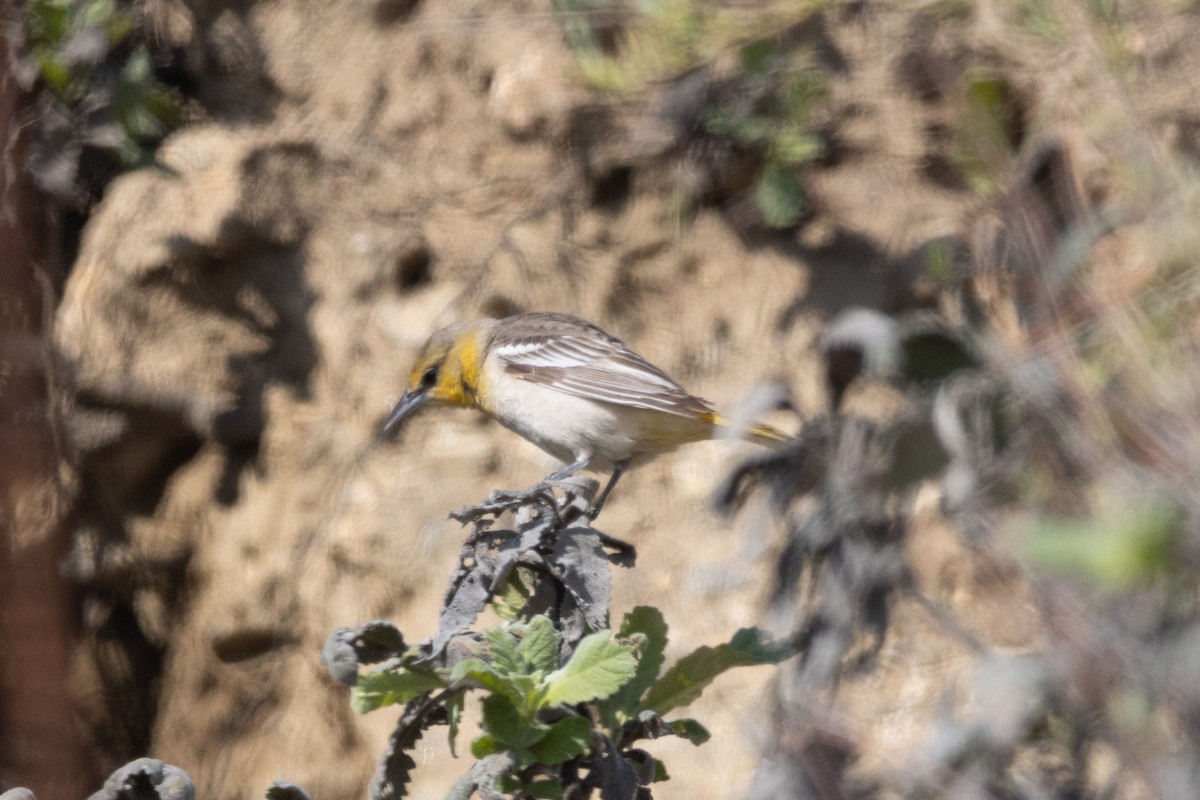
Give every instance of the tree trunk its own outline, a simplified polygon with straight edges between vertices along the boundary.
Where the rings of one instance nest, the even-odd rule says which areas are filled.
[[[73,724],[67,680],[77,618],[72,588],[58,568],[68,546],[58,473],[59,453],[52,421],[47,327],[51,283],[40,279],[38,262],[46,226],[46,204],[27,178],[20,115],[26,101],[11,72],[7,38],[0,36],[0,181],[0,791],[17,785],[30,787],[41,800],[76,800],[87,795],[84,762]],[[2,3],[4,20],[15,17],[11,3]]]

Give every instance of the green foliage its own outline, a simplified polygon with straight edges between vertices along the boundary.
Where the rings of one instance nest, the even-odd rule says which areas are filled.
[[[787,228],[796,224],[806,208],[807,202],[799,176],[799,168],[823,154],[823,144],[811,129],[811,110],[825,96],[825,85],[820,75],[808,62],[806,55],[779,46],[771,40],[757,40],[743,46],[740,51],[739,72],[733,77],[730,88],[709,112],[706,126],[710,132],[730,138],[744,148],[763,153],[763,163],[753,188],[753,195],[767,225],[774,228]]]
[[[1052,41],[1062,40],[1064,33],[1062,22],[1058,17],[1051,0],[1020,0],[1015,4],[1018,23],[1036,35]]]
[[[698,746],[707,742],[711,737],[709,731],[698,721],[688,718],[684,718],[673,721],[668,726],[672,734],[688,740],[694,745]]]
[[[755,183],[754,188],[754,197],[767,225],[774,228],[786,228],[795,225],[799,220],[806,204],[804,192],[795,173],[777,164],[769,162]]]
[[[81,148],[92,147],[111,154],[123,169],[151,164],[153,148],[179,122],[179,104],[174,93],[155,77],[148,49],[136,39],[142,21],[131,9],[118,6],[115,0],[32,0],[25,7],[19,50],[20,72],[29,89],[39,85],[52,101],[40,127],[45,150],[51,153],[38,177],[61,184],[43,187],[59,195],[69,194],[78,165],[59,163],[62,159],[76,159]]]
[[[492,598],[492,607],[501,618],[506,621],[515,621],[519,616],[521,610],[525,607],[529,600],[529,591],[520,575],[520,570],[514,570],[502,586],[499,593]]]
[[[1023,538],[1022,551],[1029,563],[1046,571],[1083,578],[1102,590],[1121,591],[1148,585],[1159,578],[1169,575],[1178,567],[1177,546],[1184,531],[1182,514],[1177,506],[1159,498],[1123,504],[1111,503],[1091,520],[1072,520],[1043,517],[1036,520]]]
[[[621,640],[636,643],[638,662],[634,676],[601,706],[606,719],[611,727],[625,722],[640,709],[640,699],[645,692],[657,679],[665,659],[665,650],[668,640],[668,627],[660,611],[655,607],[638,606],[625,615],[618,633]]]
[[[501,755],[509,767],[494,785],[525,797],[560,797],[564,786],[545,770],[591,757],[597,742],[615,742],[625,749],[638,739],[672,734],[700,746],[711,737],[703,725],[692,719],[661,720],[659,715],[695,700],[714,678],[732,667],[778,663],[792,651],[770,641],[755,629],[740,630],[729,644],[699,648],[662,673],[668,629],[659,610],[640,606],[625,615],[615,637],[610,631],[597,631],[583,637],[571,653],[564,658],[562,637],[550,618],[540,614],[525,621],[507,621],[482,633],[475,654],[447,667],[431,667],[420,661],[420,648],[411,648],[385,668],[359,675],[351,705],[361,713],[395,704],[412,704],[444,702],[452,750],[463,708],[465,690],[482,690],[482,731],[470,744],[479,771]],[[511,598],[528,595],[527,591],[504,592],[499,601],[516,612]],[[667,770],[655,761],[651,781],[667,780]],[[436,690],[444,690],[437,698],[427,699]]]
[[[965,105],[957,132],[956,157],[957,165],[973,188],[981,194],[992,191],[999,176],[1004,175],[1022,138],[1021,123],[1017,109],[1015,91],[1002,77],[986,72],[969,73],[964,80]]]
[[[597,23],[611,7],[592,0],[557,0],[556,7],[564,12],[563,33],[575,53],[585,80],[595,88],[620,93],[634,93],[652,84],[671,81],[699,69],[710,69],[730,51],[739,55],[731,74],[716,77],[704,115],[707,132],[726,139],[762,159],[751,192],[767,226],[786,229],[798,223],[808,204],[800,181],[800,168],[823,154],[823,142],[812,132],[811,110],[826,92],[822,74],[812,67],[807,52],[780,35],[827,4],[819,0],[780,3],[750,15],[696,0],[660,0],[639,5],[637,14],[613,31]]]
[[[574,704],[604,698],[614,693],[636,674],[637,663],[630,647],[611,640],[609,632],[601,631],[582,640],[570,662],[561,669],[547,676],[545,687],[545,703],[550,704]]]
[[[778,663],[793,655],[790,648],[767,641],[758,629],[741,629],[729,643],[715,647],[701,647],[678,661],[648,690],[642,701],[643,708],[660,715],[695,701],[715,678],[730,668]]]
[[[692,0],[655,0],[630,7],[616,7],[606,0],[555,0],[554,7],[560,14],[565,38],[574,51],[585,80],[596,89],[625,93],[638,91],[653,83],[676,77],[698,66],[710,63],[744,42],[769,38],[810,17],[813,13],[829,4],[827,0],[784,0],[749,15],[737,7]]]
[[[453,692],[447,699],[445,706],[447,714],[448,734],[448,740],[451,754],[457,757],[456,745],[460,722],[465,705],[465,691]]]
[[[400,704],[433,690],[445,687],[445,682],[433,672],[415,667],[410,666],[391,671],[381,671],[366,673],[360,676],[358,684],[352,689],[352,706],[358,713],[366,713],[388,705]]]

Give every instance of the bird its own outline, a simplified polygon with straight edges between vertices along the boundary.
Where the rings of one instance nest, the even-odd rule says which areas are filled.
[[[609,473],[607,484],[588,512],[594,520],[625,470],[688,443],[717,438],[730,423],[706,401],[689,393],[660,369],[632,350],[625,342],[582,318],[557,312],[526,312],[498,319],[478,319],[450,325],[434,332],[421,348],[412,367],[406,390],[380,426],[379,438],[390,438],[418,409],[437,405],[463,407],[479,410],[565,464],[529,491],[561,481],[584,469]],[[790,436],[766,425],[754,425],[739,433],[748,440],[768,446],[788,441]]]

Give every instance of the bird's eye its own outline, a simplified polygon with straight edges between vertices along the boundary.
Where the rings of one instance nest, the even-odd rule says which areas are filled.
[[[439,368],[436,364],[427,369],[422,376],[420,384],[420,389],[430,389],[436,384],[438,376]]]

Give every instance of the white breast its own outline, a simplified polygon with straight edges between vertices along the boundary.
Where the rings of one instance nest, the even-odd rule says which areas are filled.
[[[502,424],[565,463],[570,463],[584,456],[591,457],[593,470],[609,470],[615,462],[627,459],[637,454],[637,442],[630,434],[636,434],[638,426],[626,417],[635,410],[582,398],[508,374],[495,356],[489,356],[483,365],[484,391],[480,400],[485,409]]]

